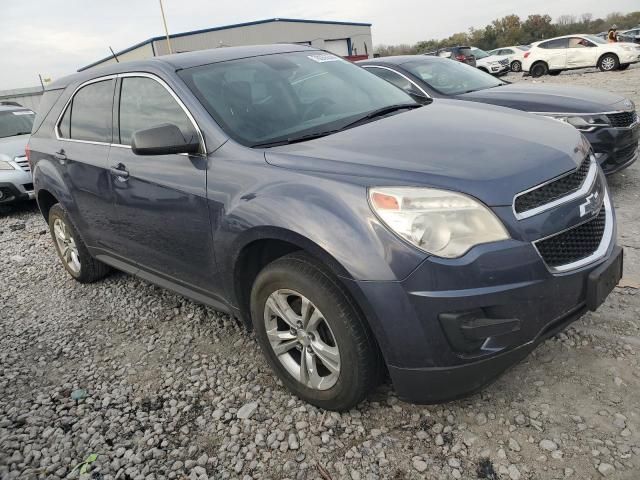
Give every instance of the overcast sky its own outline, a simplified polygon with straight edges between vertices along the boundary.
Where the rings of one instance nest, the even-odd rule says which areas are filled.
[[[522,17],[535,13],[547,13],[555,18],[563,14],[593,13],[594,17],[603,16],[614,10],[626,13],[640,8],[639,0],[617,0],[613,2],[598,0],[481,0],[454,3],[423,0],[322,0],[318,1],[270,0],[243,0],[222,2],[211,0],[164,0],[170,33],[276,17],[372,22],[373,45],[385,44],[414,43],[420,40],[445,37],[473,26],[482,27],[495,18],[514,13]],[[78,68],[108,55],[110,45],[116,51],[163,33],[158,0],[0,0],[0,90],[38,85],[38,72],[45,77],[57,78],[76,71]]]

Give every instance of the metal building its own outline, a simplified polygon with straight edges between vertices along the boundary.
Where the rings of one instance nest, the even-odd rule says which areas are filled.
[[[170,44],[174,53],[223,47],[280,43],[288,43],[305,44],[330,51],[343,57],[359,59],[373,56],[371,24],[348,22],[275,18],[271,19],[192,31],[170,35]],[[139,60],[168,54],[169,50],[166,37],[155,37],[115,53],[119,61]],[[80,71],[117,62],[113,56],[109,56],[83,67],[78,70]]]

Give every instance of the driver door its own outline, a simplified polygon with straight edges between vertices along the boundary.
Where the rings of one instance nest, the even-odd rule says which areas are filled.
[[[597,58],[597,49],[595,44],[586,39],[579,37],[573,37],[569,39],[569,44],[567,50],[567,68],[579,68],[595,66]]]
[[[164,82],[154,75],[137,74],[124,74],[118,81],[115,112],[114,144],[110,151],[108,163],[112,180],[115,207],[119,224],[117,252],[140,267],[140,275],[158,283],[165,281],[207,294],[215,291],[213,275],[215,270],[209,214],[206,195],[207,159],[205,154],[136,155],[132,152],[131,141],[134,132],[166,124],[176,125],[186,138],[199,130],[183,104]]]

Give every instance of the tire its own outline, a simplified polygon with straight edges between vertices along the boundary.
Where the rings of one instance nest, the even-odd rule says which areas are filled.
[[[538,62],[533,65],[530,69],[530,75],[534,78],[538,78],[543,76],[547,74],[549,70],[547,64],[543,62]]]
[[[620,66],[618,57],[614,54],[610,53],[607,53],[600,58],[597,65],[599,69],[603,72],[608,72],[617,70]]]
[[[251,315],[258,342],[272,369],[288,389],[302,400],[324,409],[339,411],[347,410],[358,404],[379,382],[382,362],[375,341],[364,320],[334,276],[307,254],[296,252],[276,260],[267,266],[258,274],[251,291]],[[310,360],[315,368],[308,370],[302,368],[302,358]],[[302,305],[307,299],[309,303],[307,321],[303,317]],[[281,350],[278,354],[273,348]],[[304,320],[307,326],[301,326]],[[303,372],[312,372],[303,376]]]
[[[86,246],[82,240],[65,209],[58,203],[51,207],[48,220],[50,232],[59,258],[67,272],[76,280],[81,283],[91,283],[101,279],[109,273],[110,269],[108,266],[91,257]]]
[[[551,76],[557,76],[561,74],[562,72],[562,70],[553,70],[555,71],[550,71],[547,73]]]
[[[630,66],[630,64],[623,64],[619,65],[618,69],[622,71],[623,71],[629,68]]]
[[[522,64],[520,61],[516,60],[514,60],[511,64],[510,66],[510,70],[513,72],[521,72],[522,70]]]

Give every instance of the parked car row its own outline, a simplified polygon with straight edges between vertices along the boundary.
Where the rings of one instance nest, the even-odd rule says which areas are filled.
[[[610,94],[517,88],[467,65],[442,58],[423,56],[381,59],[356,65],[326,52],[299,45],[273,45],[192,52],[110,65],[63,78],[46,87],[27,150],[39,207],[48,226],[60,261],[70,276],[80,282],[96,282],[115,267],[241,318],[253,330],[273,372],[296,396],[325,409],[346,410],[358,403],[388,373],[399,396],[414,402],[434,402],[454,398],[481,388],[551,335],[602,303],[622,276],[622,251],[616,242],[616,218],[604,174],[585,135],[596,129],[613,136],[613,112],[632,116],[634,123],[624,127],[638,137],[634,105]],[[586,109],[610,111],[587,116]],[[466,48],[451,54],[468,57]]]
[[[619,95],[589,88],[554,85],[510,84],[464,64],[435,57],[417,55],[379,58],[358,62],[364,68],[404,90],[418,101],[442,98],[477,102],[521,110],[555,119],[572,125],[583,133],[591,144],[596,158],[606,174],[611,174],[629,166],[637,159],[638,142],[640,137],[640,127],[634,103]]]
[[[632,64],[640,62],[640,45],[629,43],[610,43],[595,35],[568,35],[533,43],[530,50],[524,53],[523,71],[534,77],[539,77],[547,74],[558,75],[563,71],[568,70],[592,67],[596,67],[605,72],[628,68]]]

